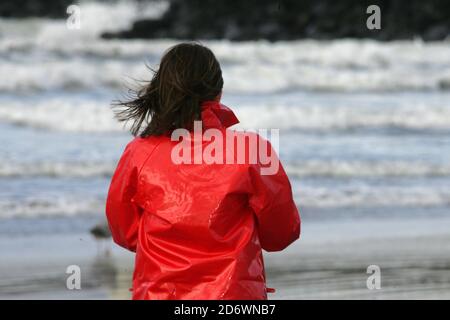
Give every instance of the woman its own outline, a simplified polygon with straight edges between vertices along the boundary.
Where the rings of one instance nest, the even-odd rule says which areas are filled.
[[[257,135],[226,129],[239,122],[231,110],[220,103],[223,84],[221,68],[213,53],[205,46],[195,43],[181,43],[166,52],[152,80],[129,101],[120,102],[116,114],[119,120],[132,122],[131,131],[136,138],[127,145],[112,179],[106,205],[106,213],[114,241],[121,246],[136,253],[132,292],[134,299],[267,299],[267,289],[262,251],[280,251],[298,238],[300,233],[300,217],[292,197],[291,186],[281,164],[273,174],[261,174],[264,164],[260,161],[250,161],[265,145],[272,157],[278,158],[268,142]],[[236,160],[243,151],[245,161],[209,161],[205,158],[193,163],[174,161],[174,151],[181,142],[173,134],[180,130],[188,135],[183,138],[194,154],[200,149],[205,150],[214,142],[232,132],[233,141],[248,137],[249,144],[233,146],[224,142],[211,155],[217,160]],[[215,139],[204,139],[202,133],[199,143],[193,129],[199,123],[202,131],[213,130]],[[256,137],[257,145],[249,143]]]

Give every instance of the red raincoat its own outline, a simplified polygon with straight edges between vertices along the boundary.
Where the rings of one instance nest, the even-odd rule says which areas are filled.
[[[120,160],[111,182],[106,207],[106,213],[114,241],[121,246],[136,253],[133,280],[133,299],[267,299],[267,289],[262,251],[280,251],[300,237],[300,217],[292,196],[290,183],[281,164],[275,175],[261,175],[261,162],[250,163],[248,155],[256,150],[246,144],[246,161],[242,164],[175,164],[171,157],[172,148],[178,143],[165,135],[136,138],[128,144]],[[223,133],[232,131],[228,127],[238,122],[232,111],[219,103],[210,101],[202,105],[202,129],[214,128]],[[207,146],[210,142],[202,140],[202,147]],[[270,144],[258,136],[259,142]],[[238,136],[247,133],[234,131]]]

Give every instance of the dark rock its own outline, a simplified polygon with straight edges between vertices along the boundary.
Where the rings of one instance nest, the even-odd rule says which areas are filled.
[[[10,0],[0,0],[0,17],[15,18],[35,17],[39,17],[60,18],[67,17],[66,11],[68,6],[76,2],[72,0],[22,0],[18,1]]]
[[[103,34],[102,38],[163,38],[186,39],[226,39],[238,41],[259,39],[278,40],[291,40],[305,38],[327,39],[340,38],[371,38],[383,40],[408,39],[418,36],[428,40],[438,40],[446,37],[450,28],[450,1],[440,0],[421,1],[417,0],[346,0],[338,1],[316,0],[245,0],[171,0],[168,11],[159,19],[155,20],[146,19],[135,22],[130,30]],[[369,30],[366,26],[367,15],[366,10],[370,4],[377,4],[381,9],[381,30]]]
[[[428,29],[427,30],[423,35],[423,39],[427,41],[434,41],[444,39],[450,36],[450,30],[448,26],[446,25],[436,25],[438,26],[433,26]]]

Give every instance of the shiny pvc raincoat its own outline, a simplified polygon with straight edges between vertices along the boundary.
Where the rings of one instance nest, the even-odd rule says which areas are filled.
[[[133,299],[267,299],[267,293],[272,291],[266,284],[262,249],[269,251],[280,251],[300,237],[300,217],[292,196],[290,183],[281,164],[275,174],[263,175],[260,170],[263,165],[258,161],[250,161],[249,155],[257,150],[249,144],[245,145],[246,161],[242,163],[181,163],[174,161],[172,151],[178,141],[172,141],[169,135],[136,138],[128,144],[119,162],[111,182],[106,207],[107,217],[114,241],[121,246],[136,253],[132,292]],[[214,128],[216,133],[234,132],[237,137],[248,133],[226,129],[238,121],[231,110],[218,102],[210,101],[202,105],[202,130]],[[257,136],[259,143],[264,142],[269,145],[269,151],[278,159],[268,141]],[[223,151],[226,155],[233,149],[224,144]],[[210,143],[205,139],[200,146],[204,148]]]

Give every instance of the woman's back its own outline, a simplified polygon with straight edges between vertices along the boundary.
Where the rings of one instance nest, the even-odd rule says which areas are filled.
[[[112,179],[107,201],[106,212],[114,240],[120,245],[136,253],[135,270],[133,278],[133,299],[267,299],[262,249],[269,251],[282,250],[299,237],[300,227],[299,215],[293,200],[289,181],[281,165],[275,173],[270,175],[261,174],[261,162],[249,162],[249,155],[257,151],[262,142],[268,145],[274,160],[279,161],[269,143],[255,135],[230,130],[226,128],[238,121],[230,110],[216,101],[208,101],[202,105],[199,121],[204,129],[200,138],[190,132],[180,141],[173,141],[174,134],[151,135],[146,137],[138,137],[129,143],[122,156]],[[236,148],[224,141],[230,132],[234,140],[252,136],[260,143],[256,147],[249,142],[244,145],[245,161],[237,162]],[[223,139],[222,143],[212,152],[215,162],[202,157],[203,151],[210,150],[219,137]],[[185,160],[187,151],[193,161],[179,161],[180,145],[190,148],[180,157]],[[204,139],[203,134],[210,129],[215,130],[216,139]],[[199,153],[202,159],[195,159]]]

